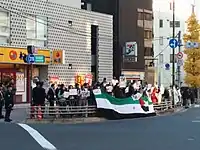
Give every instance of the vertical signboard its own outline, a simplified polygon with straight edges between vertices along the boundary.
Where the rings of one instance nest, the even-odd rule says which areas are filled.
[[[64,55],[64,51],[62,50],[53,50],[52,53],[52,64],[64,64],[64,58],[65,60]]]
[[[126,42],[125,47],[124,58],[124,62],[137,62],[137,56],[138,50],[137,43],[135,42]]]

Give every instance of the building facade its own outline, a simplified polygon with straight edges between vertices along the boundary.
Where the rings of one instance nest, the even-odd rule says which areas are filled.
[[[155,61],[156,70],[156,80],[158,84],[162,84],[163,86],[168,87],[172,84],[172,60],[173,56],[172,54],[172,50],[169,46],[169,41],[172,37],[172,33],[173,29],[172,30],[173,25],[172,18],[172,13],[166,12],[154,11],[154,36],[158,38],[154,40],[154,50],[155,56],[157,59],[157,61]],[[175,33],[177,41],[178,39],[178,34],[180,30],[181,35],[180,39],[182,39],[185,31],[185,20],[183,20],[177,17],[175,17]],[[178,66],[176,62],[175,67],[176,79],[176,83],[177,85],[179,79],[182,85],[184,84],[184,74],[183,65],[180,66],[180,71],[178,70]],[[175,49],[175,54],[176,54],[180,51],[183,52],[183,46],[181,46],[180,49],[178,48]],[[184,55],[183,60],[186,59]],[[180,78],[179,78],[179,74],[180,74]],[[176,55],[175,57],[176,60]]]
[[[80,10],[81,6],[81,0],[42,0],[44,1],[51,2],[63,5],[66,5],[70,7],[79,8]]]
[[[152,0],[82,0],[82,9],[86,9],[94,11],[113,15],[114,22],[113,36],[114,34],[114,42],[113,47],[114,49],[113,54],[114,60],[113,58],[114,66],[114,76],[118,77],[121,75],[127,76],[127,78],[131,79],[142,80],[146,80],[151,83],[153,83],[154,77],[154,71],[152,71],[153,63],[153,54],[152,43],[153,35],[152,31],[153,25],[152,2]],[[132,53],[129,53],[130,50],[133,50]],[[132,46],[129,50],[128,46]],[[146,72],[146,78],[144,77]]]
[[[53,50],[62,51],[55,54],[55,57],[63,57],[57,60],[62,63],[52,63],[53,55],[44,56],[51,61],[47,64],[42,63],[38,64],[34,64],[32,69],[21,60],[19,64],[11,60],[6,62],[0,60],[1,73],[3,73],[7,70],[13,69],[14,74],[16,74],[16,66],[24,69],[25,79],[24,84],[27,85],[26,81],[28,82],[30,72],[34,72],[34,76],[38,76],[43,80],[51,77],[51,76],[59,78],[59,82],[69,85],[75,83],[75,77],[78,73],[84,75],[94,73],[93,77],[97,80],[101,81],[105,77],[111,81],[113,74],[113,17],[109,15],[78,9],[50,1],[36,0],[3,0],[0,2],[1,6],[0,25],[1,30],[0,35],[0,44],[10,47],[9,52],[13,49],[15,50],[16,58],[18,58],[18,51],[14,47],[25,48],[29,45],[33,45],[40,49],[50,50],[51,54]],[[26,86],[24,91],[17,92],[18,97],[22,97],[20,102],[27,102],[28,87]],[[19,66],[23,63],[23,67]]]

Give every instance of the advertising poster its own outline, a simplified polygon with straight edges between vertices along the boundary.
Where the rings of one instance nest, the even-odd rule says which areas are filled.
[[[17,91],[20,92],[24,92],[25,90],[25,78],[23,77],[25,77],[23,72],[16,72],[16,83]]]
[[[124,57],[125,58],[124,61],[129,62],[137,62],[137,56],[138,50],[137,43],[135,42],[126,42],[125,46]]]

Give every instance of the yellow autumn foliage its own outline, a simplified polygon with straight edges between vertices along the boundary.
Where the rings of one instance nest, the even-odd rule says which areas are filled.
[[[200,48],[188,48],[190,49],[185,48],[184,52],[187,56],[187,58],[185,61],[184,66],[184,70],[186,74],[185,77],[185,83],[192,87],[200,87]],[[193,12],[192,15],[188,18],[187,23],[187,33],[185,34],[184,35],[183,39],[185,43],[188,42],[196,42],[200,43],[200,25],[197,19],[195,14]]]

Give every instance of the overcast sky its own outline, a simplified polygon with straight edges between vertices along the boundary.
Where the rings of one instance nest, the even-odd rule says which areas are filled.
[[[200,0],[175,0],[175,6],[176,10],[175,11],[177,12],[175,12],[178,17],[183,19],[186,20],[189,16],[191,14],[192,8],[191,3],[192,5],[195,1],[196,8],[195,6],[195,11],[199,20],[200,20]],[[170,2],[172,2],[172,0],[153,0],[154,2],[153,4],[154,10],[161,11],[170,12]]]

